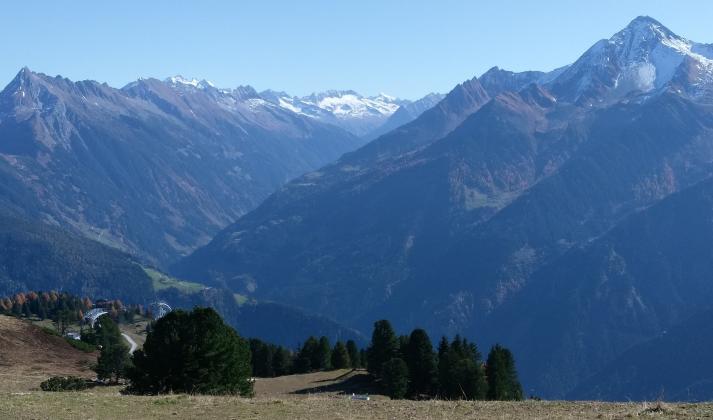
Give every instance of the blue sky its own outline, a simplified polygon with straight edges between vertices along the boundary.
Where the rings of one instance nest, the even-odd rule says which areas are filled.
[[[176,74],[207,79],[224,88],[248,83],[259,90],[272,88],[300,95],[327,89],[354,89],[367,95],[383,92],[407,98],[417,98],[431,91],[446,92],[456,84],[481,73],[494,65],[513,70],[548,70],[574,61],[589,45],[618,31],[637,15],[651,15],[678,34],[697,41],[713,43],[713,1],[604,0],[590,1],[559,0],[541,1],[449,1],[327,0],[197,1],[38,1],[24,0],[1,4],[0,47],[0,86],[9,82],[23,65],[51,75],[61,74],[74,80],[95,79],[119,87],[139,77],[165,77]]]

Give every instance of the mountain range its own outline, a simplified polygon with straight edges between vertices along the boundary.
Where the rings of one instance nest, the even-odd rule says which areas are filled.
[[[76,82],[23,69],[0,95],[0,294],[26,289],[53,288],[127,300],[161,296],[183,306],[212,305],[241,330],[292,346],[296,332],[362,340],[376,319],[391,319],[400,332],[423,326],[432,336],[462,334],[484,346],[500,342],[513,350],[526,393],[548,398],[708,399],[713,389],[713,372],[701,367],[713,341],[713,329],[707,327],[713,296],[713,87],[713,45],[686,40],[650,17],[638,17],[613,37],[595,43],[572,64],[550,71],[514,72],[495,67],[454,87],[447,95],[432,94],[413,102],[382,95],[367,98],[353,91],[332,91],[301,97],[245,86],[223,90],[206,81],[175,76],[165,80],[141,79],[118,90],[94,81]],[[158,293],[149,265],[191,282],[190,293],[173,286]]]
[[[43,220],[137,255],[156,265],[165,266],[210,240],[215,233],[255,206],[279,186],[298,175],[327,163],[363,143],[360,139],[341,129],[294,113],[265,101],[252,88],[218,89],[205,82],[190,83],[181,78],[139,80],[119,90],[93,81],[74,82],[60,77],[50,77],[24,68],[0,94],[0,200],[6,206],[35,219]]]
[[[173,273],[260,298],[296,305],[326,315],[355,328],[366,330],[374,319],[389,318],[402,330],[421,325],[434,335],[462,333],[483,343],[502,342],[513,349],[527,391],[548,398],[589,395],[583,388],[626,353],[646,349],[646,343],[706,309],[713,296],[708,274],[713,267],[708,245],[713,169],[713,46],[681,38],[651,17],[639,17],[611,38],[597,42],[574,63],[550,72],[515,73],[496,68],[457,86],[437,104],[412,121],[385,134],[330,164],[288,183],[193,254],[173,266]],[[607,376],[609,396],[624,398],[622,377]],[[683,374],[676,395],[705,382]],[[641,389],[627,389],[633,395],[649,395]],[[696,370],[682,361],[684,372]]]

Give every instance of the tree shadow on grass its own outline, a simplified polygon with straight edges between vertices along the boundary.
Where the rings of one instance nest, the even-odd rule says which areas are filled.
[[[306,394],[327,393],[346,394],[344,395],[355,394],[374,394],[379,393],[380,388],[371,375],[363,373],[354,374],[355,371],[350,371],[336,378],[317,381],[316,383],[326,383],[323,385],[319,385],[298,390],[291,392],[294,394]]]

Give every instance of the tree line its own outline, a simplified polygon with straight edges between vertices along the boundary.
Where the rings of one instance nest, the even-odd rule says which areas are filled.
[[[386,394],[394,398],[433,398],[481,400],[521,400],[523,396],[522,388],[518,379],[513,355],[507,348],[497,345],[492,347],[484,363],[476,344],[457,336],[450,342],[444,336],[440,341],[436,352],[426,331],[422,329],[414,329],[410,335],[397,337],[389,321],[382,320],[375,323],[371,343],[366,353],[368,371],[377,378]]]
[[[375,322],[370,345],[361,349],[354,340],[338,341],[332,345],[327,337],[309,337],[294,350],[255,339],[243,339],[211,308],[196,308],[191,311],[175,310],[151,325],[143,348],[130,357],[116,322],[126,320],[124,313],[150,315],[139,305],[126,307],[119,301],[101,301],[100,305],[110,313],[98,319],[93,329],[83,331],[80,339],[101,350],[95,369],[99,378],[118,382],[121,377],[129,380],[129,392],[144,394],[174,392],[207,393],[237,393],[249,396],[252,392],[251,377],[269,377],[336,369],[367,369],[386,394],[393,398],[430,398],[461,399],[520,400],[523,396],[512,353],[500,345],[492,346],[485,361],[475,344],[457,335],[450,341],[444,336],[435,350],[428,334],[422,329],[415,329],[408,335],[397,336],[388,320]],[[0,299],[0,313],[17,316],[48,318],[55,320],[59,331],[63,331],[67,323],[81,320],[83,312],[96,306],[89,298],[80,298],[67,293],[49,292],[27,292]]]
[[[306,373],[323,370],[346,369],[351,368],[355,369],[363,367],[362,361],[365,357],[365,351],[359,349],[354,340],[338,341],[332,346],[328,337],[324,336],[318,338],[311,336],[295,351],[283,346],[277,346],[254,338],[249,340],[250,349],[252,357],[251,362],[253,377],[273,377],[292,374]]]
[[[50,291],[46,292],[40,291],[18,292],[13,295],[0,298],[0,314],[29,318],[34,317],[41,320],[50,319],[54,322],[59,332],[64,334],[68,325],[81,322],[85,313],[95,307],[100,307],[107,311],[109,317],[118,323],[132,323],[136,316],[151,317],[150,311],[142,305],[125,305],[119,300],[98,300],[94,302],[88,297],[81,297],[65,292]]]
[[[338,341],[332,346],[327,337],[310,337],[295,351],[254,339],[250,340],[252,374],[257,377],[271,377],[299,373],[350,368],[366,368],[381,385],[385,393],[393,398],[434,398],[480,400],[521,400],[524,394],[518,378],[513,354],[507,348],[496,344],[490,350],[485,361],[475,344],[457,335],[450,341],[445,337],[441,338],[436,351],[425,329],[414,329],[410,335],[397,336],[388,320],[382,320],[375,323],[370,345],[365,349],[359,349],[354,341],[350,340],[345,343]]]

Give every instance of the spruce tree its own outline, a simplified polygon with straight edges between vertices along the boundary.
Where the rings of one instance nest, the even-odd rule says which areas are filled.
[[[379,377],[381,376],[381,369],[386,362],[391,360],[399,355],[399,344],[394,331],[389,321],[385,320],[375,322],[370,346],[367,353],[368,364],[367,368],[370,373]]]
[[[409,374],[409,393],[414,396],[423,395],[435,395],[437,387],[437,378],[438,372],[436,364],[436,357],[430,339],[425,330],[421,329],[414,329],[409,338],[405,356]]]
[[[450,345],[444,337],[439,344],[439,360],[438,364],[440,393],[442,397],[450,399],[485,399],[487,391],[487,385],[480,355],[475,344],[469,343],[457,335]]]
[[[116,383],[120,377],[124,376],[125,370],[130,364],[128,348],[124,342],[119,329],[115,322],[107,316],[101,316],[95,323],[93,335],[93,342],[101,349],[97,364],[94,369],[99,379],[113,379]]]
[[[332,349],[329,340],[326,336],[322,336],[319,341],[319,344],[317,352],[318,365],[317,368],[319,370],[329,370],[332,368],[331,363]]]
[[[356,341],[349,339],[346,344],[346,347],[349,357],[351,367],[355,369],[361,367],[360,354],[359,350],[355,342]]]
[[[272,377],[276,374],[273,369],[273,355],[274,351],[273,346],[256,339],[252,339],[249,341],[251,353],[252,374],[257,377]]]
[[[385,393],[393,399],[400,399],[405,397],[408,391],[408,368],[406,362],[400,358],[392,358],[382,364],[382,368],[380,370],[382,373],[382,384]]]
[[[408,351],[409,339],[409,335],[401,335],[399,336],[398,337],[398,357],[402,358],[406,362]]]
[[[238,335],[231,327],[227,326],[216,312],[210,308],[197,308],[190,312],[179,310],[173,311],[157,321],[148,336],[142,350],[137,350],[133,357],[134,368],[129,369],[128,377],[131,381],[130,392],[149,394],[176,392],[215,394],[235,394],[248,395],[252,394],[251,373],[251,358],[249,344]]]
[[[439,360],[448,352],[449,346],[448,340],[446,336],[442,336],[438,346],[438,356]]]
[[[518,379],[513,355],[508,349],[496,344],[491,350],[488,356],[486,366],[486,373],[488,385],[488,398],[492,400],[522,400],[523,396],[521,385]]]
[[[319,341],[314,337],[310,336],[300,348],[296,357],[294,367],[296,373],[306,373],[319,368],[319,360],[318,353]]]
[[[345,345],[341,341],[337,341],[332,351],[331,358],[331,365],[332,369],[344,369],[349,368],[351,364],[350,361],[349,354]]]
[[[273,369],[275,376],[281,376],[291,374],[293,366],[292,356],[288,350],[281,346],[278,346],[273,355]]]

